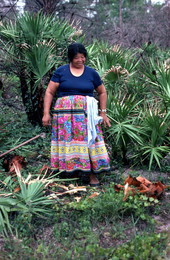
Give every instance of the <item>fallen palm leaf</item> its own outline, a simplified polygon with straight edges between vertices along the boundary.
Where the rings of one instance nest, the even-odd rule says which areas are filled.
[[[141,184],[141,182],[137,180],[138,179],[129,175],[127,179],[126,179],[124,183],[127,184],[128,183],[130,185],[134,185],[132,186],[139,187]]]
[[[74,189],[81,188],[79,189],[83,188],[83,189],[87,187],[85,186],[76,186],[78,185],[74,186],[75,185],[71,184],[67,187],[70,189]]]
[[[128,197],[129,196],[134,196],[136,193],[136,189],[134,188],[129,187],[129,185],[127,182],[124,187],[124,196],[123,201],[125,201]]]
[[[124,186],[119,184],[114,185],[114,188],[116,192],[121,192],[119,191],[124,190],[124,196],[123,200],[125,201],[129,196],[133,196],[138,193],[141,193],[147,196],[147,197],[151,197],[155,199],[160,198],[161,195],[164,194],[164,190],[169,187],[170,187],[170,185],[165,185],[160,182],[160,181],[153,183],[146,179],[146,178],[139,176],[137,178],[130,175],[125,179],[124,183],[126,184]],[[134,187],[129,187],[132,186]]]
[[[81,197],[74,197],[74,199],[78,202],[83,198]]]
[[[17,167],[20,171],[26,164],[25,157],[16,155],[12,155],[8,156],[8,157],[4,159],[3,164],[4,169],[11,174],[14,175],[16,174],[14,166],[14,164],[16,168]]]
[[[14,163],[14,167],[16,174],[21,182],[24,184],[26,184],[28,186],[34,183],[40,182],[38,183],[43,183],[45,188],[46,188],[52,184],[56,186],[57,187],[61,188],[65,190],[64,192],[53,192],[53,196],[51,193],[48,197],[50,198],[54,197],[53,198],[57,196],[61,196],[67,194],[74,194],[78,192],[79,191],[86,191],[86,187],[84,186],[75,186],[72,184],[71,184],[67,187],[64,185],[57,184],[55,183],[55,179],[50,177],[45,178],[48,170],[50,168],[46,167],[45,166],[43,170],[46,169],[45,173],[43,175],[39,174],[37,178],[33,179],[31,179],[32,177],[33,176],[29,173],[28,177],[25,180],[22,176],[19,168],[17,164],[16,166]]]
[[[152,182],[151,182],[145,178],[140,176],[139,176],[135,179],[138,179],[136,180],[142,183],[147,186],[148,185],[152,184]]]
[[[49,166],[45,165],[43,165],[43,166],[40,170],[40,174],[42,174],[45,169],[46,173],[47,175],[48,170],[52,170],[51,169]]]
[[[19,186],[15,188],[13,192],[15,193],[20,191],[21,189]]]
[[[53,196],[54,193],[56,196],[61,196],[66,194],[70,194],[71,195],[76,193],[80,191],[87,191],[86,187],[82,187],[84,186],[80,187],[75,187],[74,189],[65,191],[63,192],[54,192],[48,196],[52,196],[51,195]]]
[[[70,189],[67,187],[67,186],[59,184],[54,183],[53,187],[54,186],[55,186],[67,191],[68,190]]]
[[[120,190],[124,190],[124,186],[119,184],[115,184],[114,187],[115,191],[119,192]]]
[[[88,197],[89,199],[99,196],[100,193],[99,192],[95,192]]]
[[[5,197],[11,196],[13,194],[11,193],[3,193],[1,194],[0,195],[0,196]]]

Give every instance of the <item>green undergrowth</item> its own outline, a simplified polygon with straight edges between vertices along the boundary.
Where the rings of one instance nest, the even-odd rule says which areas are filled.
[[[0,155],[18,146],[34,137],[44,133],[44,137],[39,137],[26,144],[19,147],[8,153],[0,158],[0,173],[4,172],[3,163],[4,159],[9,157],[13,155],[17,155],[25,157],[26,165],[25,173],[32,172],[30,173],[36,172],[45,164],[49,164],[50,142],[50,129],[38,126],[34,126],[30,123],[28,121],[24,110],[19,108],[20,102],[12,98],[10,100],[11,104],[13,101],[16,107],[6,105],[6,102],[10,102],[5,100],[0,97],[0,107],[1,111],[0,120]]]
[[[142,195],[129,196],[127,200],[123,201],[123,192],[117,193],[114,190],[114,184],[123,184],[125,178],[124,169],[116,165],[118,169],[113,171],[109,174],[100,175],[102,186],[96,189],[89,187],[84,191],[69,195],[55,197],[52,203],[47,203],[45,209],[51,214],[43,215],[42,206],[45,197],[52,193],[59,192],[54,185],[48,188],[44,187],[41,191],[40,196],[34,200],[23,198],[21,193],[14,194],[14,189],[18,187],[18,182],[13,178],[11,182],[9,174],[4,171],[3,164],[4,156],[0,161],[0,189],[6,192],[13,192],[11,201],[7,198],[9,205],[4,209],[0,203],[1,220],[6,228],[9,226],[12,230],[6,234],[1,233],[0,242],[0,259],[27,260],[41,259],[77,260],[125,260],[158,260],[167,259],[169,250],[168,245],[170,238],[169,233],[158,229],[159,223],[155,220],[155,216],[160,216],[162,221],[170,216],[170,203],[164,198],[160,201],[147,198]],[[26,157],[27,167],[21,171],[22,177],[27,178],[30,173],[36,179],[41,168],[45,164],[49,165],[50,131],[39,127],[33,127],[27,120],[23,111],[13,109],[7,106],[2,106],[2,112],[0,118],[1,127],[0,146],[0,152],[2,153],[43,132],[46,132],[46,138],[39,138],[12,152],[13,153]],[[81,180],[66,181],[58,181],[58,183],[68,186],[69,184],[80,185],[84,185]],[[168,178],[158,175],[155,179],[167,183]],[[134,170],[131,174],[135,177],[139,175],[138,170]],[[38,210],[41,215],[35,214]],[[92,199],[88,196],[95,195]],[[19,204],[16,203],[19,198]]]
[[[6,259],[61,259],[65,260],[74,259],[80,259],[84,260],[93,259],[99,259],[103,260],[107,259],[114,260],[124,259],[145,260],[165,259],[166,251],[166,247],[168,236],[164,233],[156,233],[156,222],[151,216],[160,210],[161,204],[157,201],[149,200],[144,196],[129,197],[126,201],[123,201],[123,193],[115,193],[112,182],[108,187],[97,189],[89,188],[86,193],[82,192],[75,195],[68,195],[56,200],[51,210],[52,216],[43,218],[35,217],[30,219],[24,215],[18,214],[11,216],[11,221],[15,235],[5,240],[4,247],[4,251],[6,255]],[[90,198],[88,197],[98,191],[97,197]],[[76,201],[79,197],[79,202]]]

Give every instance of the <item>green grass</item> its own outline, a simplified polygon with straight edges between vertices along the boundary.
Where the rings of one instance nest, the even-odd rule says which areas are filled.
[[[92,199],[87,199],[92,190],[89,190],[88,194],[81,194],[83,197],[80,202],[76,202],[73,196],[62,198],[62,204],[55,205],[56,212],[51,219],[43,220],[36,218],[25,228],[17,233],[17,237],[10,238],[6,239],[5,246],[6,256],[13,259],[84,259],[111,259],[115,260],[119,259],[150,260],[161,259],[158,257],[165,257],[165,250],[168,238],[165,233],[155,233],[155,221],[150,221],[151,213],[147,206],[144,211],[147,218],[141,219],[139,212],[143,211],[140,203],[138,207],[131,206],[131,212],[129,209],[132,204],[129,199],[125,204],[122,200],[122,195],[114,193],[113,189],[111,189]],[[23,226],[20,217],[13,222],[16,228]],[[110,206],[114,203],[117,207]]]

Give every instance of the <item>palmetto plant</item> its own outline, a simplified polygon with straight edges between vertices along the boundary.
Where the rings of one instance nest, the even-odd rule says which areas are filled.
[[[103,77],[107,74],[109,74],[107,72],[113,68],[121,67],[121,71],[125,69],[127,73],[131,75],[134,73],[139,61],[136,61],[135,55],[128,51],[123,49],[118,46],[110,46],[106,43],[100,42],[96,42],[92,45],[88,45],[88,49],[90,60],[90,65],[92,65],[99,73],[101,77]],[[109,82],[112,83],[116,81],[119,76],[115,70],[115,76],[113,73],[113,78],[109,77]],[[107,83],[106,81],[105,84]]]
[[[162,158],[168,154],[170,150],[169,147],[169,141],[170,119],[170,72],[169,68],[166,63],[160,61],[152,57],[147,60],[141,64],[143,68],[142,68],[141,72],[143,72],[143,83],[146,87],[147,92],[145,94],[144,101],[141,108],[141,126],[145,134],[143,136],[142,134],[143,142],[138,148],[135,157],[143,163],[148,164],[148,168],[150,169],[155,165],[161,168],[161,162]]]
[[[32,123],[37,123],[41,124],[42,112],[42,104],[44,89],[50,78],[50,75],[56,66],[61,65],[65,60],[65,51],[69,42],[80,37],[79,33],[77,34],[75,29],[66,22],[62,22],[51,16],[43,15],[42,13],[32,14],[26,13],[19,17],[18,17],[14,23],[8,22],[1,23],[0,28],[0,42],[4,57],[4,63],[10,61],[10,66],[13,72],[16,73],[20,80],[20,87],[22,95],[22,99],[29,119]]]
[[[167,64],[162,62],[162,63],[158,61],[156,62],[152,59],[150,59],[148,64],[147,65],[147,69],[145,69],[144,73],[147,79],[148,84],[149,84],[155,88],[153,90],[155,95],[161,99],[161,106],[162,106],[161,110],[164,111],[169,112],[170,110],[170,70],[168,66],[165,65]]]
[[[126,164],[127,158],[127,152],[131,158],[138,158],[138,162],[141,161],[146,163],[150,169],[155,164],[161,167],[161,159],[169,152],[169,144],[168,133],[170,125],[169,122],[169,110],[170,72],[169,67],[150,59],[146,66],[144,64],[144,71],[138,71],[140,68],[140,59],[136,59],[131,53],[122,51],[121,48],[115,49],[110,47],[108,50],[103,47],[100,53],[93,61],[94,64],[99,71],[102,78],[107,89],[108,96],[108,100],[107,104],[108,108],[108,114],[111,120],[112,125],[107,134],[109,137],[109,142],[112,146],[112,151],[116,153],[116,157],[121,150],[122,159]],[[147,104],[151,105],[156,103],[156,110],[159,114],[152,113],[152,115],[147,113],[148,109]],[[141,81],[137,80],[137,77],[142,77]],[[135,75],[136,71],[139,75]]]
[[[51,197],[44,195],[46,188],[50,183],[55,181],[59,181],[59,179],[54,177],[54,175],[50,177],[46,177],[46,173],[36,178],[29,174],[25,180],[21,175],[21,171],[14,165],[18,180],[17,192],[13,188],[14,184],[12,178],[13,177],[9,177],[4,180],[3,183],[5,190],[1,189],[0,212],[0,231],[6,235],[13,230],[10,223],[9,216],[11,212],[15,212],[25,217],[26,221],[31,222],[33,217],[36,216],[43,218],[53,214],[52,204],[53,206],[55,202]]]
[[[170,150],[169,141],[170,141],[168,136],[170,128],[170,114],[161,114],[156,107],[155,111],[150,109],[148,110],[150,111],[145,111],[142,115],[143,120],[142,125],[145,134],[143,137],[143,141],[139,148],[139,154],[136,154],[137,158],[140,158],[140,160],[149,162],[149,170],[151,170],[151,167],[156,164],[160,169],[161,167],[161,159],[170,152]]]
[[[110,104],[113,96],[119,96],[119,101],[126,94],[133,94],[137,91],[133,91],[131,85],[134,78],[135,72],[136,74],[138,63],[139,65],[139,60],[136,59],[135,54],[129,51],[122,48],[118,45],[110,46],[106,43],[100,42],[102,43],[96,42],[88,47],[88,50],[90,59],[90,63],[99,73],[102,79],[107,90],[108,98],[108,108],[110,108]]]
[[[120,150],[122,159],[125,164],[127,161],[127,151],[130,144],[134,146],[136,144],[141,144],[142,142],[141,134],[143,133],[142,128],[139,127],[138,119],[139,113],[139,105],[142,101],[137,102],[135,99],[135,96],[124,96],[124,98],[118,99],[121,97],[113,97],[112,95],[112,102],[110,99],[108,115],[111,120],[111,126],[108,131],[108,138],[112,139],[112,150]]]
[[[139,62],[131,52],[123,49],[118,46],[110,46],[106,43],[95,43],[88,47],[89,54],[90,58],[90,63],[99,73],[102,78],[107,90],[108,97],[107,102],[108,114],[111,121],[112,126],[108,130],[106,135],[112,148],[112,152],[121,155],[123,162],[126,163],[127,161],[127,155],[128,147],[131,143],[135,144],[143,142],[142,141],[140,134],[143,131],[138,126],[138,121],[139,105],[142,101],[138,99],[137,95],[130,94],[129,88],[128,84],[132,77],[136,72],[137,66]]]
[[[8,215],[10,211],[11,206],[14,204],[13,200],[6,198],[1,198],[0,203],[0,233],[1,233],[7,236],[7,235],[9,232],[12,233],[12,229],[10,224],[9,215]]]

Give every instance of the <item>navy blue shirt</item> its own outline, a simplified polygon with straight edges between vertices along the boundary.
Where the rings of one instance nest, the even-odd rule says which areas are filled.
[[[57,96],[60,97],[66,96],[73,95],[93,96],[93,92],[95,88],[96,88],[102,84],[102,81],[99,75],[94,69],[87,66],[85,66],[83,74],[80,76],[75,76],[71,73],[69,64],[66,64],[56,69],[52,77],[51,76],[51,81],[55,82],[60,83],[58,88],[57,91]]]

